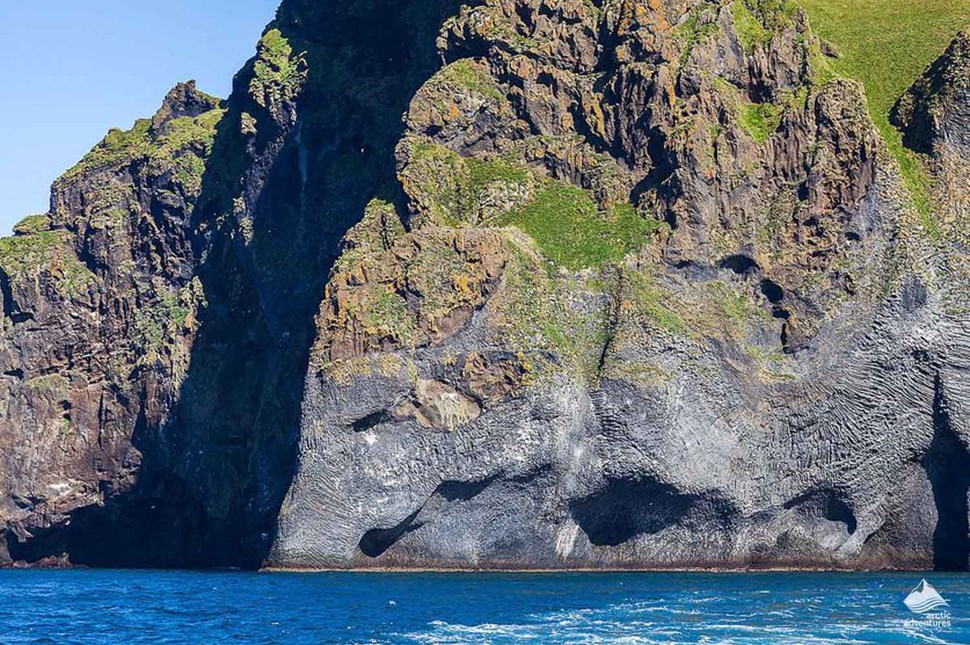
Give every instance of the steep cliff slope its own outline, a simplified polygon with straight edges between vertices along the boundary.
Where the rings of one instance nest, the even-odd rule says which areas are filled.
[[[547,567],[798,566],[967,568],[970,461],[965,413],[970,339],[965,241],[970,133],[967,37],[961,36],[892,111],[907,153],[874,126],[862,85],[839,75],[833,44],[818,40],[798,6],[782,0],[616,0],[354,1],[286,0],[224,103],[182,84],[154,117],[110,136],[54,186],[51,214],[27,219],[0,247],[3,304],[0,522],[12,560],[68,555],[76,563],[131,566],[454,567]]]
[[[27,218],[16,227],[16,236],[0,241],[0,278],[4,316],[0,360],[2,367],[0,479],[4,491],[0,512],[14,556],[32,558],[32,550],[21,552],[25,539],[70,522],[70,513],[132,489],[144,456],[133,446],[176,398],[185,374],[204,294],[195,272],[188,222],[201,186],[204,169],[224,108],[190,84],[174,88],[155,117],[137,122],[130,132],[112,131],[94,150],[53,185],[50,213]]]

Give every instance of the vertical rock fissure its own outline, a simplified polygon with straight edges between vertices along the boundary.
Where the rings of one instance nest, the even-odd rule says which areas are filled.
[[[941,376],[937,374],[933,407],[934,438],[922,463],[932,486],[938,517],[933,539],[934,547],[934,569],[948,571],[967,571],[970,553],[970,525],[968,521],[968,491],[970,487],[970,456],[952,427],[948,404],[943,388]]]

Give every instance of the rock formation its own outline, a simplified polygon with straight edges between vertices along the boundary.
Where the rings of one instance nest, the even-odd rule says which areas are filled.
[[[51,213],[27,219],[0,247],[3,304],[0,517],[9,559],[34,561],[66,553],[74,563],[131,566],[567,568],[772,567],[967,569],[968,554],[970,339],[970,271],[965,245],[970,159],[970,45],[963,34],[898,104],[893,119],[934,174],[933,227],[908,194],[895,158],[870,119],[863,87],[834,73],[803,12],[785,0],[407,0],[286,0],[224,103],[180,84],[153,118],[109,137],[54,185]]]

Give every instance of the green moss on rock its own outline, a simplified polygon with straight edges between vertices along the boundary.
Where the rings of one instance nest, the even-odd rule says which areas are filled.
[[[67,297],[76,296],[97,280],[93,273],[79,260],[70,245],[71,234],[63,230],[51,231],[47,230],[0,239],[0,269],[15,281],[28,280],[33,279],[41,273],[46,272],[53,280],[60,293]]]
[[[175,179],[189,194],[197,194],[201,189],[202,178],[206,168],[206,161],[212,152],[218,125],[227,112],[223,109],[214,109],[195,118],[181,117],[167,123],[163,133],[159,135],[149,148],[147,156],[149,162],[148,169],[151,174],[160,175],[171,170]]]
[[[531,199],[535,182],[533,174],[525,165],[509,159],[499,158],[486,159],[464,158],[449,149],[422,139],[413,138],[406,141],[403,148],[406,163],[400,175],[403,186],[411,201],[411,210],[416,213],[418,223],[432,222],[441,225],[453,226],[476,225],[502,215]]]
[[[742,45],[748,53],[752,53],[756,48],[765,46],[791,22],[792,18],[798,7],[792,0],[737,0],[730,5],[735,30]]]
[[[643,218],[630,204],[619,204],[607,212],[601,212],[587,191],[567,183],[553,180],[546,180],[537,191],[533,200],[502,218],[501,224],[518,228],[533,238],[546,257],[567,269],[576,270],[598,266],[611,261],[617,261],[644,245],[661,225],[657,221]]]
[[[674,37],[680,41],[682,46],[680,60],[681,66],[687,62],[694,48],[719,32],[719,27],[713,17],[705,17],[705,11],[708,7],[701,5],[691,11],[686,21],[676,27],[673,33]]]
[[[137,310],[135,317],[135,333],[133,337],[134,348],[139,356],[138,365],[145,366],[153,364],[167,348],[177,346],[179,339],[194,330],[197,324],[198,312],[207,305],[202,282],[195,278],[178,292],[166,289]]]
[[[295,53],[289,41],[279,29],[274,28],[267,31],[260,40],[253,68],[253,77],[250,83],[250,94],[260,106],[274,112],[285,102],[292,101],[300,92],[307,79],[307,63],[305,53]]]
[[[738,118],[739,125],[760,144],[764,143],[779,127],[783,110],[780,106],[769,103],[761,104],[746,104],[741,106]]]
[[[659,285],[653,275],[643,270],[626,269],[623,275],[623,289],[621,295],[624,316],[630,316],[642,323],[670,333],[683,335],[687,333],[687,328],[681,316],[670,306],[670,294]]]
[[[455,86],[481,95],[487,98],[497,100],[505,100],[505,94],[484,66],[470,59],[462,59],[445,67],[432,82]]]
[[[134,159],[147,155],[150,151],[150,132],[152,124],[152,119],[138,119],[131,130],[112,129],[100,143],[82,158],[80,162],[66,172],[61,179],[66,180],[74,179],[84,174],[100,169],[127,163]]]
[[[13,227],[14,235],[29,235],[49,230],[51,225],[51,222],[49,214],[30,215],[22,220]]]

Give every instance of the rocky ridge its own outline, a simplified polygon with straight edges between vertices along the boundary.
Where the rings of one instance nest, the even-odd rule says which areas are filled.
[[[968,553],[966,388],[968,275],[963,247],[968,151],[967,38],[963,35],[898,104],[894,117],[912,147],[932,157],[941,229],[928,232],[905,192],[894,160],[869,118],[862,86],[834,74],[802,10],[783,0],[487,0],[480,3],[359,1],[331,8],[310,0],[286,0],[225,104],[179,85],[154,117],[108,139],[54,186],[51,214],[25,221],[0,257],[5,315],[4,451],[0,479],[9,492],[0,511],[11,559],[28,561],[67,552],[78,563],[159,566],[614,568],[717,567],[966,568]]]

